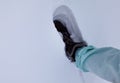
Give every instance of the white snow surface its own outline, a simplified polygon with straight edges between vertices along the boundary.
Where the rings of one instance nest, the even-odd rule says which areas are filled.
[[[84,73],[77,69],[74,64],[69,61],[65,56],[64,49],[64,44],[61,39],[61,38],[54,27],[52,20],[52,16],[55,9],[57,7],[61,5],[66,5],[71,8],[75,16],[79,26],[84,38],[88,43],[88,44],[93,45],[97,47],[111,46],[120,49],[120,37],[119,39],[120,31],[120,10],[120,4],[119,6],[120,1],[118,0],[64,0],[0,0],[0,83],[110,83],[100,78],[93,74],[89,73]]]

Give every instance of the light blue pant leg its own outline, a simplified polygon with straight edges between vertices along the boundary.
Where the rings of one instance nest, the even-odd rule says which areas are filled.
[[[113,83],[120,83],[120,50],[110,47],[100,48],[96,48],[92,46],[87,46],[89,47],[85,47],[81,49],[79,49],[77,50],[75,55],[76,55],[75,57],[76,61],[75,63],[77,67],[86,72],[92,72],[98,76],[104,79],[112,82]]]

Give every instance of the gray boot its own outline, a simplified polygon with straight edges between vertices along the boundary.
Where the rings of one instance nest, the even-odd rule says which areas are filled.
[[[65,44],[65,52],[68,59],[72,62],[76,61],[75,60],[75,50],[76,52],[77,48],[81,48],[87,46],[86,42],[84,41],[80,32],[79,28],[73,15],[72,12],[68,7],[64,6],[61,6],[57,8],[53,15],[53,21],[55,26],[57,30],[60,34]]]

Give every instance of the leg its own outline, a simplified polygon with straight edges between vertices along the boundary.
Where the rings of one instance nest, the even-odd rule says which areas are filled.
[[[53,19],[53,20],[55,27],[59,33],[60,33],[64,43],[65,43],[65,50],[67,58],[72,62],[75,62],[76,66],[84,71],[87,71],[92,72],[104,79],[110,81],[114,83],[120,83],[120,51],[114,48],[109,47],[103,48],[96,48],[92,46],[87,46],[87,44],[83,39],[76,22],[74,16],[73,16],[71,11],[68,7],[64,6],[60,6],[62,7],[57,8],[54,14]]]
[[[87,46],[89,47],[86,47],[82,49],[78,49],[76,52],[76,58],[75,56],[76,61],[75,63],[77,67],[84,71],[87,71],[95,73],[95,74],[104,79],[110,81],[114,83],[120,83],[120,50],[110,47],[100,48],[96,48],[92,46]]]

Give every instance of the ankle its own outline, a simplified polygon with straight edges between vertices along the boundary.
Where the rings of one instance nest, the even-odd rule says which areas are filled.
[[[87,46],[87,44],[84,40],[83,42],[79,42],[79,43],[72,42],[68,44],[65,44],[65,50],[67,58],[72,62],[75,62],[75,53],[78,48],[81,48],[82,50],[82,48]]]

